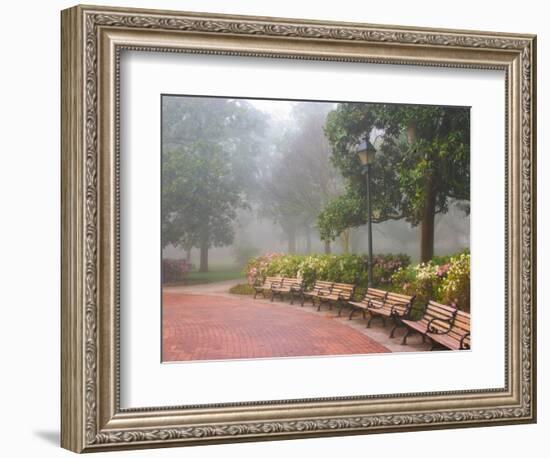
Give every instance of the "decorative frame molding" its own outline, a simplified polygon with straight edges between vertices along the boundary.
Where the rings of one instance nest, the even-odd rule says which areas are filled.
[[[536,310],[535,118],[536,108],[536,36],[268,18],[97,7],[78,6],[62,11],[62,435],[62,446],[75,452],[220,442],[280,439],[317,436],[534,422],[536,417]],[[118,237],[119,61],[121,49],[161,52],[178,52],[339,61],[505,70],[506,74],[506,311],[506,387],[501,390],[408,394],[300,400],[122,410],[119,405],[118,302]]]

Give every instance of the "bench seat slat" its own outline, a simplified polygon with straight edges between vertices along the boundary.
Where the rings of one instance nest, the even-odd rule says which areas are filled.
[[[349,304],[355,307],[362,309],[367,309],[368,304],[367,304],[362,301],[360,302],[350,301]]]
[[[446,334],[438,335],[429,334],[430,339],[431,339],[444,346],[452,350],[459,350],[460,348],[460,340],[457,340],[453,338]]]

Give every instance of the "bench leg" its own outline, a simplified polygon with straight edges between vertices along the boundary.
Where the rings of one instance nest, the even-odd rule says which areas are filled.
[[[371,313],[371,316],[366,326],[368,328],[370,328],[371,322],[376,318],[378,318],[382,320],[384,328],[386,326],[386,322],[384,317],[383,316]]]
[[[374,319],[377,316],[371,313],[370,316],[370,318],[366,325],[367,328],[370,328],[371,324],[371,323]]]
[[[290,291],[290,304],[293,305],[294,301],[294,295],[292,291]]]
[[[320,311],[321,309],[322,304],[327,302],[328,301],[324,301],[320,298],[318,298],[318,304],[317,311]],[[329,306],[329,309],[331,309],[331,304],[332,303],[328,302]]]
[[[351,311],[348,318],[350,320],[352,320],[354,314],[356,310],[355,311],[355,307],[354,309],[352,306]]]
[[[394,322],[394,325],[390,333],[389,338],[394,338],[394,334],[396,329],[401,326],[401,324],[398,318],[394,317],[392,317]]]
[[[342,302],[339,303],[338,315],[340,318],[342,310],[345,304]]]
[[[408,344],[407,343],[407,339],[412,333],[412,329],[410,328],[408,328],[406,334],[404,336],[401,344],[404,345]]]

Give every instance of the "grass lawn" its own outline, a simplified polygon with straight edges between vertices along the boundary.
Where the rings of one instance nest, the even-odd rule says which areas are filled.
[[[189,272],[184,282],[180,283],[182,285],[190,285],[205,284],[230,280],[245,278],[242,273],[241,270],[234,266],[230,265],[213,265],[209,267],[209,272],[203,272],[193,271]]]

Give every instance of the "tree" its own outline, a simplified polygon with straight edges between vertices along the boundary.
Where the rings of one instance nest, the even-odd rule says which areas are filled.
[[[380,222],[392,219],[404,219],[414,226],[421,225],[421,261],[428,261],[433,255],[435,214],[448,212],[450,200],[469,201],[470,170],[469,165],[470,152],[469,109],[465,107],[428,106],[353,103],[341,103],[328,117],[325,131],[332,148],[332,160],[347,181],[346,192],[328,204],[318,217],[322,238],[332,239],[348,228],[366,224],[366,185],[361,166],[353,148],[356,144],[367,137],[376,144],[378,153],[372,168],[372,196],[373,222]],[[465,212],[469,212],[469,206],[464,204]]]
[[[323,131],[330,105],[314,103],[301,103],[294,106],[289,121],[275,146],[273,157],[267,162],[262,183],[262,200],[261,213],[280,225],[287,237],[289,252],[296,252],[296,239],[299,234],[306,236],[306,252],[311,251],[311,233],[315,226],[319,212],[337,193],[339,187],[337,171],[330,162],[330,149]]]
[[[200,249],[200,271],[208,271],[208,251],[210,247],[232,244],[234,236],[234,223],[238,209],[247,207],[245,197],[248,190],[252,187],[259,141],[257,136],[261,134],[263,119],[256,110],[245,102],[230,99],[169,97],[163,100],[162,203],[162,246],[172,244],[188,250],[194,246]]]

